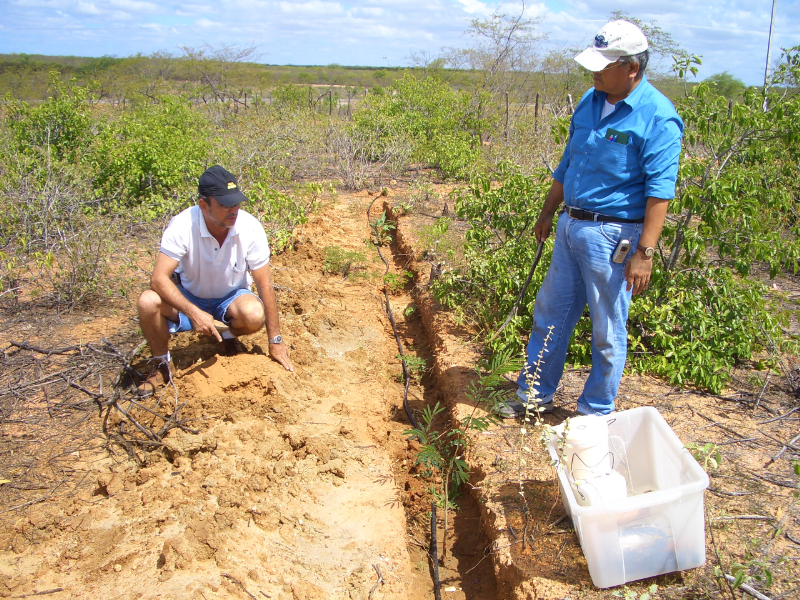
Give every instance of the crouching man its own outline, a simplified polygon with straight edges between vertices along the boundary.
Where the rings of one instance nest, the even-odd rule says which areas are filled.
[[[138,308],[141,328],[153,355],[156,368],[139,387],[140,395],[149,396],[171,379],[174,369],[169,352],[169,334],[192,330],[212,336],[226,345],[225,352],[229,354],[235,351],[237,343],[236,336],[255,333],[266,324],[269,340],[269,355],[289,371],[293,370],[280,330],[277,306],[272,287],[269,259],[270,252],[266,233],[257,218],[238,208],[246,199],[233,175],[220,166],[216,165],[206,170],[199,179],[198,203],[175,216],[163,233],[160,250],[151,278],[151,288],[139,297]],[[215,324],[215,320],[228,326],[221,333]],[[258,292],[258,297],[249,288],[254,281]]]

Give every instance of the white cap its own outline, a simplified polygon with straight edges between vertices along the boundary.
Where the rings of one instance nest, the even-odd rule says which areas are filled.
[[[600,29],[594,40],[594,44],[575,57],[576,61],[588,70],[595,72],[600,71],[623,56],[629,56],[641,53],[648,49],[648,42],[643,32],[633,23],[623,20],[617,20],[608,23]]]

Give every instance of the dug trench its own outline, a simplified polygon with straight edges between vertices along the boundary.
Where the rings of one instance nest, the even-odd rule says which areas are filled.
[[[578,536],[564,508],[554,469],[539,442],[540,427],[516,421],[501,422],[474,436],[465,457],[471,474],[460,502],[465,510],[455,515],[456,538],[480,528],[483,564],[491,564],[495,597],[531,600],[574,598],[601,600],[612,596],[649,597],[657,588],[658,598],[712,597],[732,592],[718,574],[730,568],[729,564],[757,549],[775,582],[769,592],[776,597],[790,597],[798,588],[796,559],[786,559],[800,547],[797,532],[800,528],[793,492],[800,483],[792,468],[792,459],[784,454],[797,434],[796,425],[787,419],[797,411],[796,400],[777,385],[768,395],[766,383],[753,392],[728,390],[721,396],[670,386],[663,381],[646,375],[625,374],[616,401],[618,411],[644,406],[656,408],[683,443],[720,445],[726,455],[718,469],[709,469],[711,484],[705,496],[705,566],[628,583],[622,591],[594,588]],[[476,379],[475,366],[482,357],[481,347],[473,343],[474,333],[458,325],[451,312],[442,308],[430,292],[431,276],[437,276],[437,266],[426,260],[425,233],[444,206],[393,218],[396,223],[395,256],[402,259],[402,267],[415,273],[415,300],[432,358],[430,368],[438,396],[446,405],[452,422],[474,414],[475,406],[466,393],[470,383]],[[555,397],[556,412],[544,416],[544,423],[553,426],[572,414],[588,373],[588,368],[567,368]],[[467,590],[471,566],[463,570],[462,582]]]
[[[49,598],[192,598],[361,599],[433,597],[426,527],[431,498],[414,462],[414,444],[404,432],[410,427],[403,406],[402,370],[382,291],[382,267],[367,240],[371,236],[364,209],[371,198],[365,194],[337,198],[324,206],[296,236],[294,248],[273,257],[273,277],[279,301],[283,334],[290,344],[295,373],[287,372],[266,356],[266,333],[241,338],[244,352],[225,357],[215,341],[191,333],[175,336],[172,351],[176,367],[175,390],[183,421],[191,427],[171,429],[160,447],[129,452],[103,438],[100,419],[89,410],[81,426],[94,441],[69,454],[63,487],[0,513],[0,597],[44,595]],[[468,494],[455,516],[456,534],[440,576],[448,598],[497,598],[491,562],[485,560],[477,506]],[[115,315],[53,319],[48,330],[27,326],[24,319],[7,320],[3,341],[23,340],[43,346],[105,337],[130,340],[136,323],[134,310]],[[391,299],[406,352],[433,359],[420,314],[406,309],[414,303],[410,286],[393,291]],[[365,254],[365,268],[342,274],[323,272],[326,247]],[[416,411],[442,397],[432,369],[411,387],[410,404]]]

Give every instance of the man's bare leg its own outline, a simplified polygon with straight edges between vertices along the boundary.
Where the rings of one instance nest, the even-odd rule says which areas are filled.
[[[236,298],[227,309],[227,317],[230,318],[230,332],[235,336],[251,334],[260,331],[265,322],[265,316],[264,307],[261,301],[255,295],[247,294]]]
[[[178,310],[164,302],[160,296],[152,290],[147,290],[141,294],[138,303],[138,308],[140,324],[143,334],[149,345],[153,356],[163,356],[167,354],[169,349],[169,332],[167,319],[174,321],[178,321]]]

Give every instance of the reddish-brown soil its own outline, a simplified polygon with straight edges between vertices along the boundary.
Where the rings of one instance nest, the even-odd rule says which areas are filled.
[[[50,492],[0,490],[0,597],[23,597],[46,592],[48,598],[223,598],[330,599],[433,598],[429,556],[430,482],[413,466],[417,443],[408,441],[401,368],[383,297],[383,267],[370,244],[365,208],[373,198],[365,192],[332,198],[297,234],[294,248],[272,258],[284,336],[290,344],[295,373],[288,373],[267,357],[265,333],[242,338],[246,352],[224,357],[215,341],[189,333],[173,339],[181,413],[197,434],[173,428],[162,447],[129,455],[119,444],[107,445],[96,412],[82,411],[80,452],[65,437],[59,463],[64,485]],[[708,559],[706,568],[630,585],[639,593],[655,581],[663,598],[731,597],[728,588],[718,586],[711,571],[749,555],[762,558],[776,577],[768,596],[790,598],[798,584],[800,521],[791,495],[793,447],[763,467],[799,429],[796,417],[758,424],[790,409],[792,401],[775,384],[764,393],[757,411],[747,396],[737,400],[679,392],[648,377],[625,376],[618,407],[656,406],[683,440],[723,443],[724,466],[712,474],[712,491],[705,496],[713,526],[707,527]],[[444,598],[484,600],[499,598],[608,598],[611,591],[594,589],[576,536],[564,514],[553,473],[538,445],[524,467],[517,456],[519,425],[506,423],[477,438],[468,456],[473,476],[449,517],[451,528],[440,573]],[[464,395],[480,350],[427,293],[430,265],[423,261],[419,230],[429,216],[400,217],[394,245],[384,250],[395,274],[410,269],[416,280],[390,296],[405,351],[427,360],[427,371],[411,386],[409,400],[413,410],[444,401],[456,418],[471,409]],[[38,312],[7,316],[0,339],[50,347],[107,338],[127,350],[138,344],[134,311],[127,303],[57,318]],[[322,272],[326,246],[364,253],[365,263],[345,276]],[[586,373],[568,372],[556,403],[564,409],[548,419],[555,424],[575,402]],[[7,441],[23,435],[22,426],[5,424],[0,432]],[[0,473],[0,479],[23,478],[24,472]],[[728,519],[737,515],[761,515],[765,520]],[[445,534],[439,509],[439,555]],[[530,536],[522,545],[527,510]],[[390,189],[387,203],[403,195]],[[372,217],[385,210],[377,201]]]

